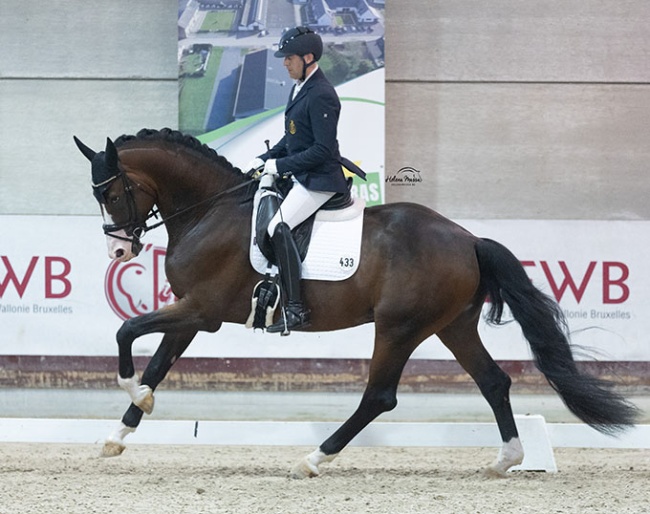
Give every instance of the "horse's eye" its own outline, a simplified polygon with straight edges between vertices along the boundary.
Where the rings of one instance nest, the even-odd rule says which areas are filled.
[[[119,195],[115,195],[117,196],[114,196],[109,199],[110,203],[114,205],[118,203],[119,203],[120,199],[121,199]]]

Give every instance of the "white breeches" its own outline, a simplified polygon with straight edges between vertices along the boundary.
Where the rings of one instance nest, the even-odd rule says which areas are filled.
[[[268,234],[272,237],[276,227],[280,223],[286,223],[291,230],[307,219],[335,194],[334,192],[313,191],[309,190],[292,178],[293,182],[293,186],[277,212],[272,219],[268,226]]]

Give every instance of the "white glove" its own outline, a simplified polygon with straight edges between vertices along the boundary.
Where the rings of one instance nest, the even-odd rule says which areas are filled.
[[[264,175],[278,175],[277,165],[276,163],[276,159],[268,159],[264,164],[264,169],[262,173]]]
[[[265,166],[265,163],[261,158],[257,157],[255,158],[249,162],[244,171],[245,173],[250,171],[253,170],[258,171],[262,170]]]

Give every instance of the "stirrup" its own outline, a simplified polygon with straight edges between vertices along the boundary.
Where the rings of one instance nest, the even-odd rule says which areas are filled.
[[[310,311],[306,309],[301,305],[298,309],[290,307],[283,309],[279,320],[275,323],[267,327],[266,331],[270,333],[280,333],[285,336],[290,334],[290,331],[294,329],[307,328],[310,324]]]

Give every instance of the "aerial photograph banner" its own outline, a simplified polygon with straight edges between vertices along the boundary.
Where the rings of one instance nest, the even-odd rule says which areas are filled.
[[[296,0],[292,2],[263,0],[236,0],[225,2],[180,0],[178,40],[179,72],[179,129],[200,139],[237,166],[243,167],[254,157],[266,151],[266,141],[273,145],[282,137],[284,129],[284,111],[293,83],[283,65],[283,60],[273,56],[281,36],[291,27],[306,26],[321,36],[325,51],[318,64],[338,92],[342,107],[338,132],[341,154],[362,168],[367,174],[367,181],[354,177],[352,195],[365,199],[368,206],[384,203],[384,0]]]

